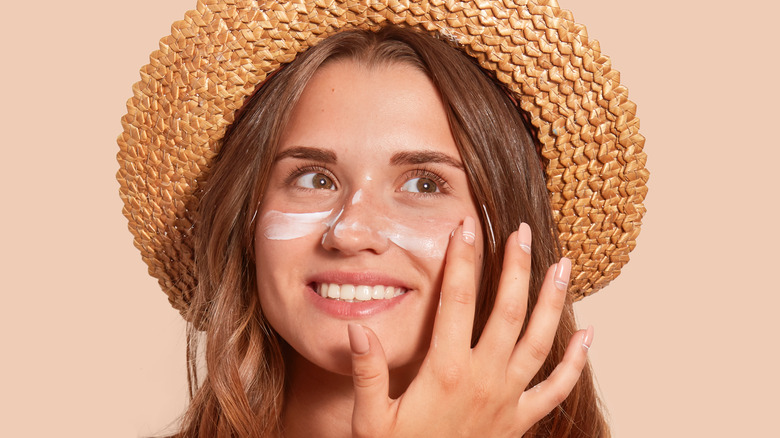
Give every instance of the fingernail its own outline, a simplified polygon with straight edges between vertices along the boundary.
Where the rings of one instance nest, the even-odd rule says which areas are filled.
[[[523,251],[530,255],[531,252],[531,244],[532,236],[530,226],[524,222],[519,225],[517,238],[518,238],[519,245]]]
[[[592,342],[594,334],[594,330],[593,326],[589,325],[584,336],[582,345],[583,349],[587,352],[590,349]]]
[[[554,279],[556,286],[559,290],[565,291],[567,288],[571,271],[571,261],[567,258],[563,257],[558,263],[556,269]]]
[[[369,350],[369,343],[367,335],[364,328],[360,324],[349,323],[348,326],[348,332],[349,336],[350,346],[354,354],[366,354]]]
[[[464,219],[461,233],[463,241],[470,245],[474,244],[476,236],[475,234],[476,228],[475,230],[476,225],[474,219],[467,215]]]

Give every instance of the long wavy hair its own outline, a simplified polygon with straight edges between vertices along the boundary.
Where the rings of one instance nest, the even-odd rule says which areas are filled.
[[[330,61],[350,59],[368,66],[396,63],[410,64],[427,74],[437,88],[446,109],[450,126],[464,165],[486,238],[482,277],[473,336],[474,343],[479,338],[494,304],[506,240],[522,220],[530,225],[534,238],[529,310],[535,305],[545,272],[559,257],[559,246],[551,213],[542,162],[523,115],[503,87],[464,53],[442,40],[404,27],[390,26],[374,31],[346,31],[333,35],[297,57],[261,84],[243,106],[228,129],[207,181],[197,211],[195,257],[198,285],[189,309],[188,360],[191,402],[176,437],[280,437],[285,391],[285,344],[265,320],[259,302],[256,277],[254,246],[255,213],[262,199],[282,133],[305,86],[319,68]],[[523,436],[528,437],[609,437],[609,431],[593,383],[591,368],[587,364],[576,386],[566,400]],[[536,384],[547,378],[563,357],[569,339],[576,329],[571,300],[567,301],[550,355],[530,385]],[[200,350],[205,340],[206,376],[198,376]]]

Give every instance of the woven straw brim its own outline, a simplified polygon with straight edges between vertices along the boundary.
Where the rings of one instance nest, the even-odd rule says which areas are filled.
[[[648,175],[635,104],[630,101],[609,58],[603,55],[597,42],[588,38],[585,27],[574,22],[571,13],[559,8],[556,1],[366,1],[228,1],[200,0],[160,43],[160,49],[151,54],[150,63],[141,69],[141,81],[135,84],[122,121],[124,132],[119,136],[120,192],[135,245],[174,306],[184,313],[195,285],[192,240],[195,195],[235,111],[267,75],[306,49],[338,31],[351,28],[374,28],[385,23],[401,24],[438,33],[459,46],[512,90],[522,109],[531,115],[547,164],[548,186],[564,254],[574,261],[570,292],[576,299],[600,289],[617,276],[635,245],[643,214]]]

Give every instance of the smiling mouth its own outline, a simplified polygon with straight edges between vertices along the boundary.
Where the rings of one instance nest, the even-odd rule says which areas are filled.
[[[347,302],[362,302],[374,300],[383,300],[395,298],[407,292],[407,289],[397,287],[378,285],[371,286],[367,285],[335,284],[337,283],[320,283],[315,285],[314,289],[321,297],[329,299]]]

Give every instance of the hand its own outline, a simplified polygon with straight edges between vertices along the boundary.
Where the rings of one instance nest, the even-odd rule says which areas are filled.
[[[430,348],[417,375],[405,392],[397,399],[389,399],[389,373],[383,349],[375,333],[366,327],[349,324],[355,392],[355,403],[352,420],[353,438],[426,437],[519,437],[564,400],[577,382],[586,361],[586,354],[593,336],[592,328],[579,331],[572,336],[563,359],[547,379],[533,388],[525,389],[545,360],[550,350],[564,304],[571,263],[565,258],[548,269],[536,304],[523,337],[517,342],[526,313],[531,261],[530,249],[531,235],[529,225],[523,224],[508,239],[495,305],[477,345],[470,347],[477,292],[474,277],[476,258],[474,243],[475,221],[467,217],[449,240],[440,304],[434,324]]]

